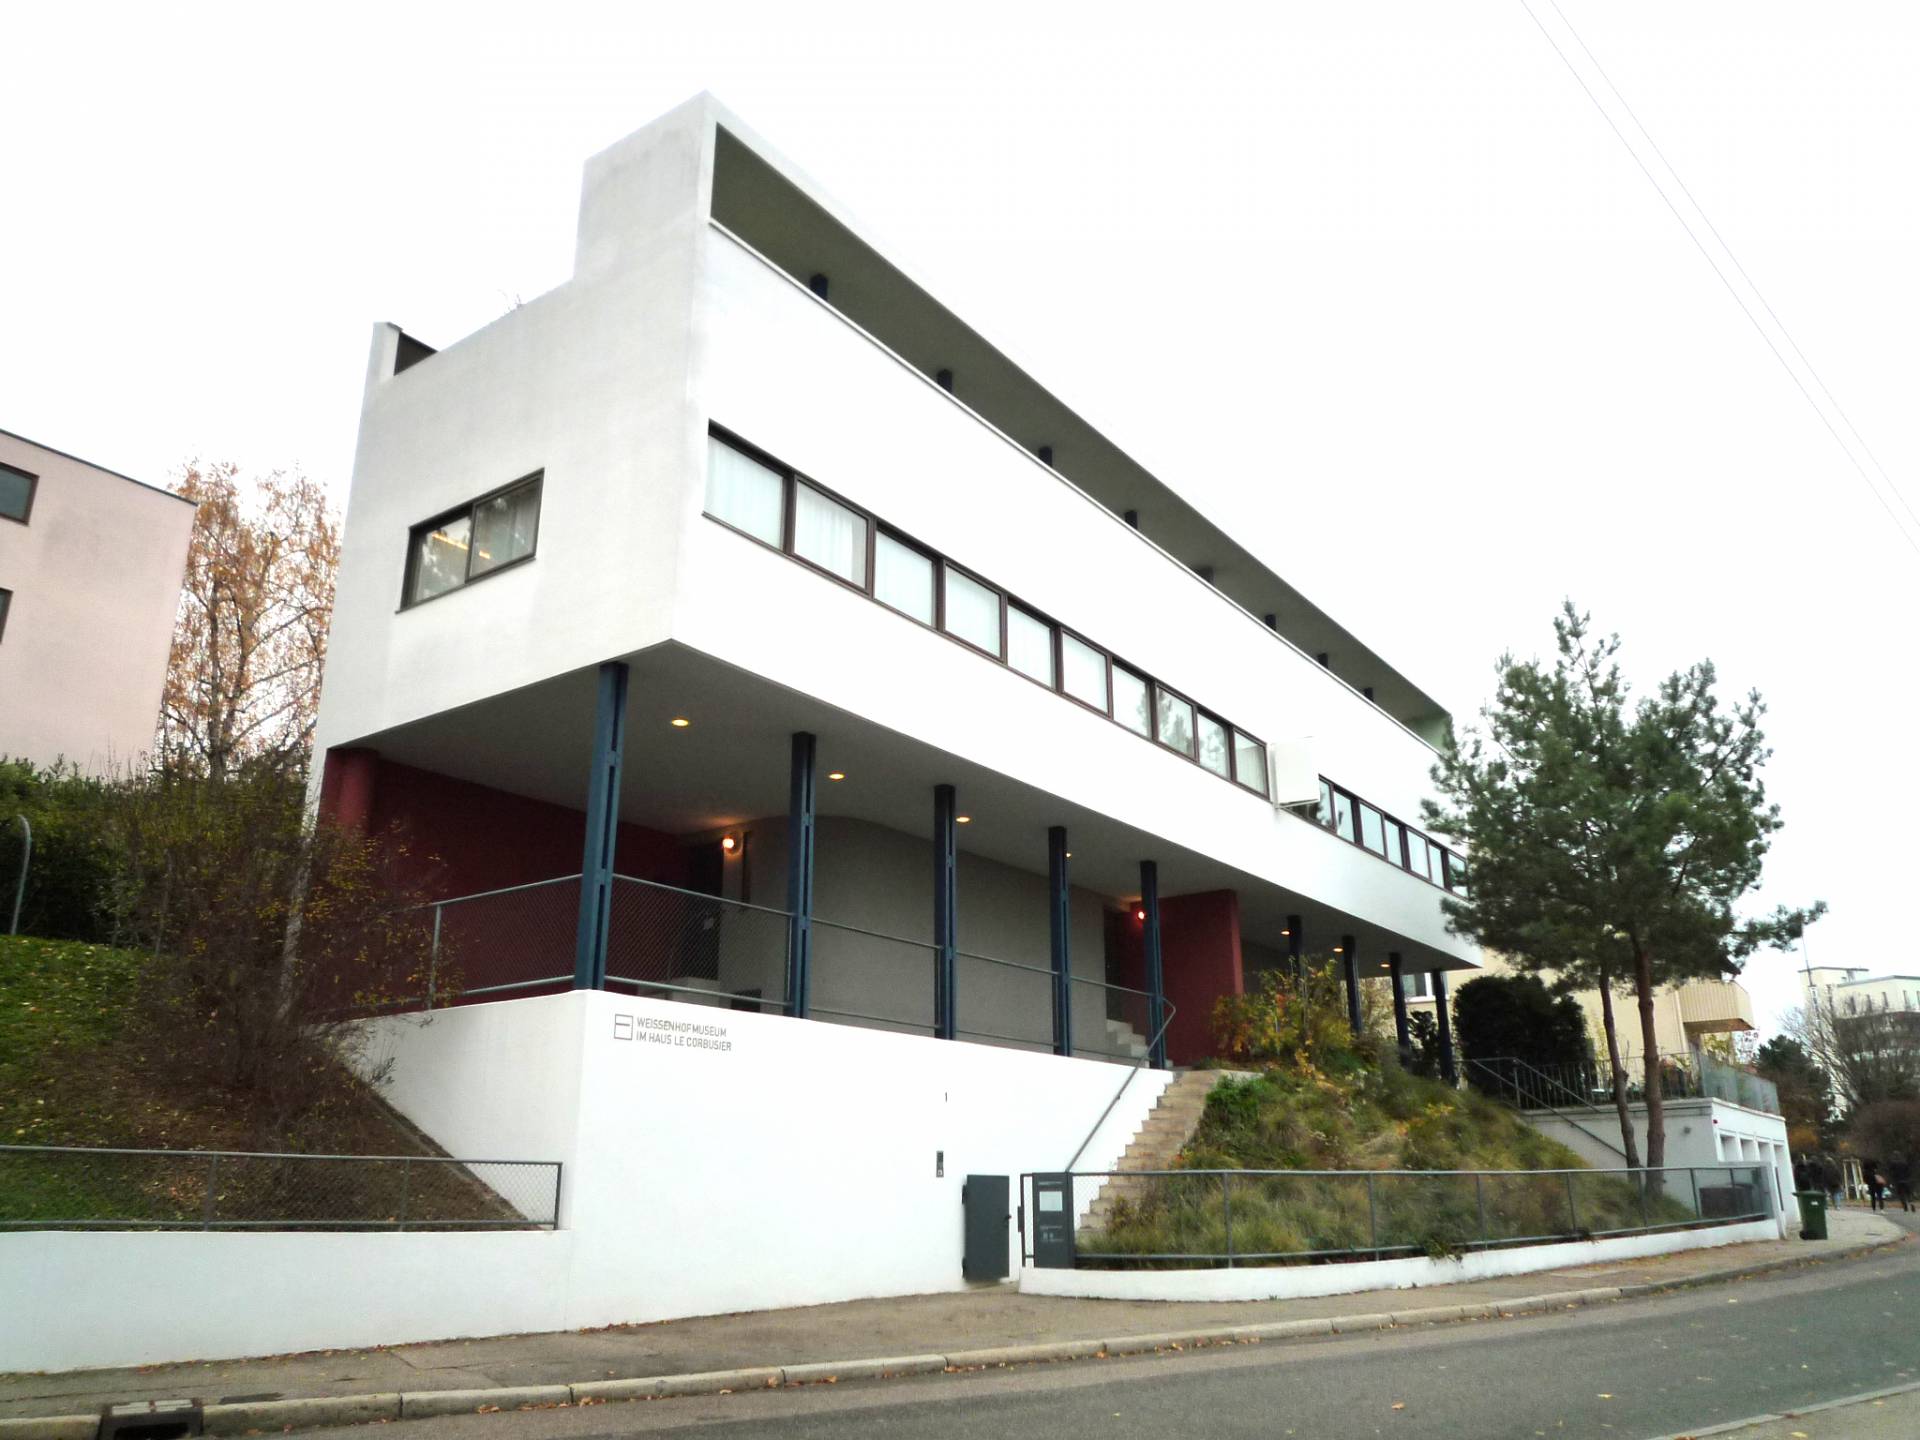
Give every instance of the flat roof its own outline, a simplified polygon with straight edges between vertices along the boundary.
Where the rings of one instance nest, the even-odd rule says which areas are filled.
[[[0,436],[15,440],[39,450],[85,466],[100,473],[116,478],[190,505],[195,502],[167,488],[147,482],[114,470],[65,451],[0,427]]]

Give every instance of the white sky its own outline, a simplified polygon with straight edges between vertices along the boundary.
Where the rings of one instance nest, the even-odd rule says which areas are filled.
[[[1789,821],[1769,863],[1767,901],[1832,903],[1810,941],[1815,961],[1911,968],[1905,921],[1920,780],[1912,749],[1920,561],[1517,0],[1476,4],[605,5],[11,7],[0,163],[0,427],[158,482],[192,454],[308,470],[345,496],[370,322],[387,319],[446,344],[567,277],[584,158],[700,89],[711,89],[929,276],[968,319],[1086,407],[1149,466],[1233,524],[1283,573],[1464,717],[1478,710],[1500,650],[1545,650],[1552,611],[1569,594],[1626,637],[1630,670],[1645,682],[1705,654],[1734,693],[1758,686],[1770,702],[1771,790]],[[1909,5],[1559,1],[1914,507],[1919,508],[1920,255],[1920,12]],[[1793,1001],[1795,960],[1762,955],[1747,976],[1767,1021]],[[1547,0],[1530,0],[1605,96]]]

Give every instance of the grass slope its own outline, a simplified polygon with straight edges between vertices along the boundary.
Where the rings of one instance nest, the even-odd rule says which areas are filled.
[[[1108,1225],[1079,1239],[1081,1252],[1129,1257],[1224,1254],[1230,1222],[1235,1257],[1287,1257],[1391,1249],[1441,1255],[1457,1253],[1482,1235],[1509,1241],[1640,1225],[1639,1194],[1622,1180],[1597,1174],[1407,1175],[1381,1172],[1581,1170],[1584,1162],[1489,1100],[1414,1076],[1359,1052],[1321,1054],[1319,1066],[1274,1066],[1249,1079],[1224,1078],[1210,1094],[1200,1127],[1177,1161],[1180,1170],[1341,1171],[1342,1175],[1167,1176],[1119,1193]],[[1654,1197],[1654,1221],[1691,1219],[1690,1211]]]
[[[245,1095],[223,1091],[180,1062],[178,1041],[163,1030],[170,1020],[148,997],[146,955],[110,947],[27,937],[0,937],[0,1144],[242,1151],[262,1148]],[[500,1213],[497,1201],[452,1167],[336,1165],[234,1161],[212,1174],[217,1213],[223,1217],[393,1219],[404,1205],[410,1219]],[[0,1220],[110,1219],[188,1222],[204,1214],[210,1173],[201,1162],[135,1157],[68,1157],[0,1152]],[[400,1155],[439,1154],[364,1085],[341,1073],[272,1147],[309,1153]]]

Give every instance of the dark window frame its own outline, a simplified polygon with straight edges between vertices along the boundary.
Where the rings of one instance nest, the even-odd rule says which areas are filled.
[[[1398,819],[1393,813],[1364,799],[1348,788],[1320,775],[1319,782],[1328,792],[1328,816],[1323,822],[1316,814],[1310,822],[1336,838],[1386,863],[1434,888],[1464,896],[1467,870],[1465,859],[1423,830]],[[1384,840],[1386,824],[1398,825],[1401,837],[1398,856],[1376,851],[1364,842],[1363,808],[1373,810],[1381,819]],[[1416,836],[1441,855],[1440,866],[1444,882],[1436,882],[1426,869],[1416,870],[1410,864],[1412,841]],[[1352,808],[1355,835],[1351,840],[1341,835],[1336,827],[1336,797],[1344,798]],[[1461,872],[1457,884],[1454,879],[1456,868]]]
[[[1240,778],[1235,736],[1244,737],[1266,755],[1265,741],[1128,661],[966,565],[960,564],[821,482],[787,464],[718,423],[709,422],[708,435],[778,474],[782,482],[782,535],[777,546],[703,508],[704,518],[765,549],[770,550],[868,599],[885,610],[993,662],[1014,675],[1112,723],[1116,727],[1194,765],[1201,772],[1270,801],[1270,783],[1259,788]],[[866,584],[857,584],[794,552],[797,487],[803,484],[862,518],[866,526]],[[894,607],[877,595],[877,538],[881,534],[933,562],[934,614],[931,624]],[[996,595],[999,601],[999,654],[947,629],[946,576],[949,569]],[[1016,606],[1048,627],[1054,674],[1050,683],[1013,666],[1008,656],[1010,610]],[[1065,690],[1064,641],[1066,634],[1104,658],[1107,704],[1104,711]],[[1194,753],[1187,754],[1159,740],[1157,694],[1163,690],[1188,705],[1195,715]],[[1125,669],[1148,687],[1150,733],[1144,737],[1117,718],[1114,685],[1115,669]],[[1205,766],[1198,757],[1198,717],[1203,714],[1227,731],[1228,771],[1224,775]],[[461,512],[455,509],[426,524],[439,524]]]
[[[16,516],[0,512],[0,519],[23,525],[29,525],[37,495],[39,475],[7,462],[0,462],[0,468],[25,479],[27,483],[27,495],[25,507],[21,515]]]
[[[15,592],[8,588],[0,587],[0,641],[3,643],[11,611],[11,604]]]
[[[466,590],[497,575],[514,570],[536,558],[541,527],[541,513],[544,503],[544,471],[544,466],[409,528],[400,610],[409,610]],[[482,505],[527,487],[538,489],[533,543],[525,554],[476,574],[472,570],[474,543],[472,537],[473,516]],[[469,547],[466,573],[460,583],[431,596],[411,599],[417,569],[420,538],[452,520],[463,516],[469,520]]]

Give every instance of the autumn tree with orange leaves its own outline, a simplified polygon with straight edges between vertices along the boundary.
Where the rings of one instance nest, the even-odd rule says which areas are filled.
[[[163,761],[222,780],[246,764],[295,775],[305,770],[315,721],[340,547],[339,524],[320,485],[301,474],[276,471],[248,483],[233,462],[192,463],[180,475],[179,493],[197,506],[165,686],[158,741]]]

